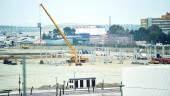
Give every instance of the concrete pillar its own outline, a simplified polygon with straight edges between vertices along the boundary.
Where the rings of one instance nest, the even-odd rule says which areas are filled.
[[[162,57],[164,57],[165,53],[165,47],[166,46],[162,45]]]
[[[134,62],[137,62],[137,52],[135,47],[134,50],[133,56],[134,54],[133,58]]]
[[[83,88],[87,88],[87,82],[86,84],[87,80],[83,80]]]
[[[78,80],[78,88],[80,88],[80,80]]]
[[[91,84],[89,84],[91,88],[92,86],[92,79],[89,79],[89,83]]]
[[[22,65],[23,70],[22,68],[23,74],[22,72],[23,76],[23,96],[26,96],[26,62],[25,58],[27,57],[23,56]]]
[[[154,47],[154,55],[156,59],[157,53],[157,48],[156,50],[157,46],[155,44]]]
[[[152,46],[150,46],[149,49],[150,59],[152,56]]]

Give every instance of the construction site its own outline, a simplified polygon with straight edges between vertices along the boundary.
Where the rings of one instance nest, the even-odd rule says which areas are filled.
[[[38,25],[39,36],[35,43],[26,42],[23,40],[28,40],[29,35],[25,38],[14,40],[19,37],[10,34],[9,36],[2,38],[4,43],[0,44],[0,96],[152,96],[160,96],[154,92],[158,92],[164,96],[170,96],[170,91],[169,86],[167,86],[170,82],[168,74],[170,67],[170,45],[165,45],[160,43],[154,44],[135,44],[130,34],[127,38],[123,37],[115,44],[109,46],[102,42],[113,42],[108,40],[107,36],[98,36],[99,41],[91,43],[87,43],[85,39],[81,40],[82,39],[80,35],[77,35],[77,37],[80,42],[75,44],[71,40],[73,37],[66,34],[56,20],[57,20],[48,10],[47,6],[40,4],[40,8],[45,14],[47,18],[45,19],[52,22],[54,28],[56,29],[60,39],[64,44],[60,45],[49,43],[47,44],[43,38],[42,32],[41,21]],[[161,83],[162,79],[160,78],[168,79],[168,82]],[[94,35],[92,41],[96,39],[97,35]],[[126,44],[121,44],[126,41],[130,43]],[[14,38],[10,41],[7,37]],[[54,42],[53,41],[49,39],[49,42]],[[153,75],[157,73],[157,76]],[[152,80],[153,77],[156,80]]]

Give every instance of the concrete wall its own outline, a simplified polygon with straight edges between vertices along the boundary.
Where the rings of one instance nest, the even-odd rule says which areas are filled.
[[[168,65],[164,65],[160,66],[152,66],[138,67],[128,68],[122,69],[122,82],[125,87],[123,89],[123,96],[170,96],[170,66]]]

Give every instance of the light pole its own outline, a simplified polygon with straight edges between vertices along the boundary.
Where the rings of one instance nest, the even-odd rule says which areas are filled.
[[[56,79],[56,96],[58,96],[58,85],[57,76]]]
[[[23,56],[23,59],[21,63],[22,63],[22,65],[23,71],[22,69],[23,73],[22,71],[23,77],[23,96],[26,96],[26,65],[25,56]]]
[[[42,39],[41,35],[41,31],[42,27],[41,28],[41,23],[39,21],[38,26],[38,27],[40,31],[40,45],[41,43],[41,39]]]
[[[18,92],[19,90],[19,96],[21,95],[21,87],[20,89],[21,79],[19,74],[19,82],[18,80],[19,87]]]
[[[126,86],[122,84],[122,82],[121,80],[120,87],[121,96],[123,96],[123,92],[122,87]]]
[[[63,94],[64,96],[65,85],[65,81],[63,81]]]

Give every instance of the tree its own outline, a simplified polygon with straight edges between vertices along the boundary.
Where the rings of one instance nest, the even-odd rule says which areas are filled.
[[[168,35],[164,34],[166,33],[161,32],[158,38],[158,42],[162,43],[163,44],[167,44],[168,42]]]
[[[124,28],[122,26],[118,25],[112,25],[109,29],[108,34],[124,34],[125,32]]]
[[[169,40],[170,36],[170,32],[169,34],[168,32],[166,41],[169,45],[170,43],[170,38]]]
[[[73,28],[72,29],[72,34],[75,35],[76,30]]]
[[[65,35],[69,36],[70,35],[75,35],[76,30],[74,28],[66,27],[62,30],[64,30]]]
[[[148,40],[147,41],[155,43],[163,43],[160,41],[163,41],[162,36],[165,36],[165,32],[164,34],[161,29],[160,30],[159,26],[153,25],[151,26],[147,29],[149,34],[148,35]],[[165,39],[165,38],[164,37],[164,39]]]
[[[151,43],[157,43],[170,44],[170,38],[169,40],[170,36],[170,33],[168,34],[163,33],[162,31],[163,30],[158,27],[160,26],[153,25],[151,26],[150,27],[146,29],[142,27],[141,27],[137,30],[133,31],[135,30],[131,30],[130,33],[133,34],[134,38],[134,40],[139,41],[144,40]]]
[[[130,33],[132,33],[134,37],[134,40],[138,41],[142,41],[147,40],[148,35],[148,31],[143,27],[140,27],[138,30],[132,31],[132,29]]]
[[[58,37],[59,33],[57,29],[53,29],[52,33],[53,31],[53,39],[58,39]]]
[[[50,37],[44,33],[43,34],[42,39],[45,40],[46,39],[50,39]]]
[[[138,31],[140,40],[143,40],[141,41],[147,40],[148,36],[148,32],[144,27],[140,27]]]
[[[161,33],[162,31],[163,30],[158,27],[160,26],[154,25],[150,26],[147,30],[150,32],[154,32]]]
[[[161,31],[163,30],[158,27],[160,26],[153,25],[151,26],[147,29],[143,28],[139,28],[138,33],[139,34],[141,34],[137,37],[141,39],[138,40],[146,40],[148,42],[157,43],[161,43],[166,44],[168,42],[167,38],[168,40],[168,36],[164,33]]]

